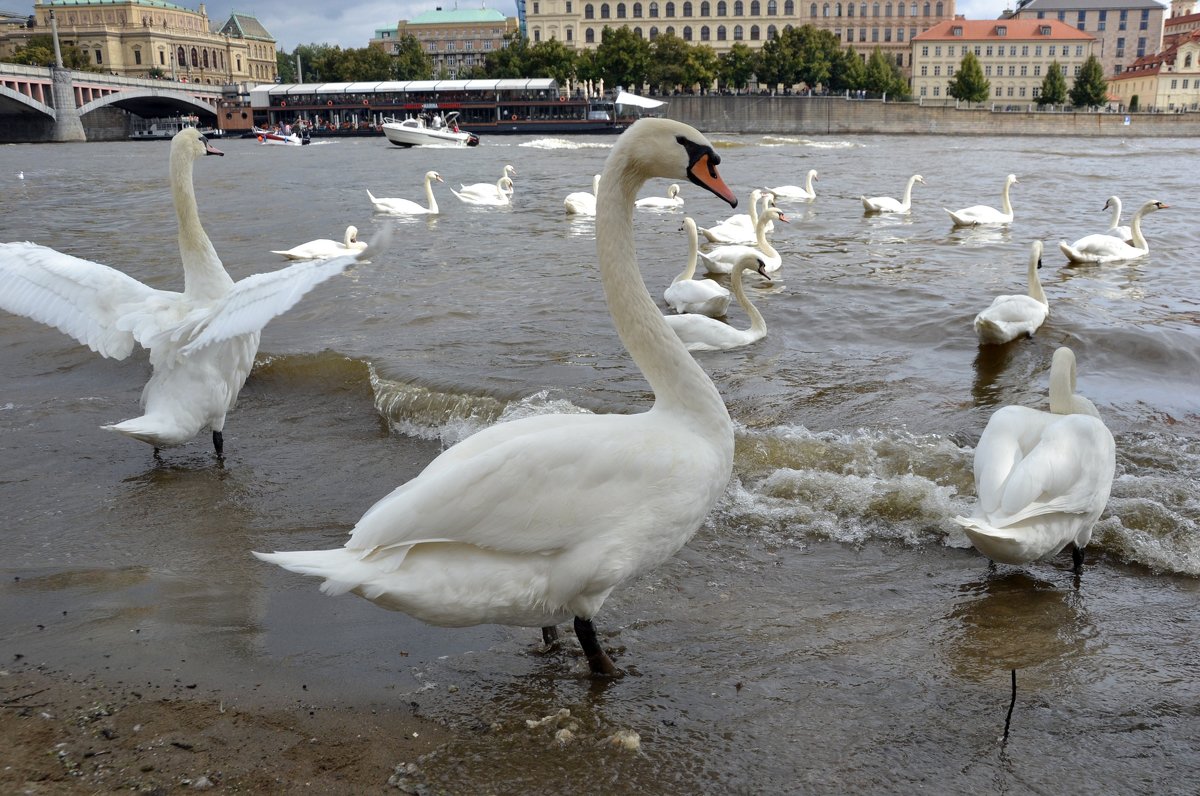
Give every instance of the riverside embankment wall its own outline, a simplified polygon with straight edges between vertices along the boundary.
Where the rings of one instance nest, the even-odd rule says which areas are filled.
[[[773,96],[676,96],[670,98],[665,115],[708,132],[763,134],[913,134],[1147,137],[1200,137],[1200,113],[1181,114],[1123,113],[1059,113],[958,108],[943,106],[922,106],[915,103],[872,100],[852,100],[839,97]]]

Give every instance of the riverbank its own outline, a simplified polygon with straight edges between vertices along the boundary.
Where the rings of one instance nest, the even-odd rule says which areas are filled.
[[[1037,136],[1079,136],[1129,138],[1193,137],[1200,135],[1200,114],[1118,113],[1062,113],[1020,110],[1029,107],[1028,103],[996,105],[1001,109],[922,105],[914,102],[887,102],[877,99],[854,100],[838,96],[707,96],[671,96],[665,110],[667,116],[708,132],[795,135],[855,134]]]

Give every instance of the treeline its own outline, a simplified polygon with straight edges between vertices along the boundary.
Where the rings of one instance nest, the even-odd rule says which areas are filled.
[[[54,47],[51,34],[40,34],[31,37],[25,45],[17,48],[13,54],[3,59],[5,62],[33,66],[50,67],[55,65]],[[102,71],[92,63],[88,54],[73,44],[62,44],[60,50],[65,68],[81,71]]]
[[[506,47],[487,53],[481,64],[456,70],[459,79],[542,77],[553,78],[560,83],[604,80],[606,86],[648,87],[659,93],[716,86],[725,90],[742,90],[752,85],[788,87],[801,84],[834,92],[861,90],[903,99],[910,93],[902,71],[877,48],[867,60],[850,48],[843,46],[831,32],[807,25],[787,29],[757,50],[737,41],[729,52],[718,56],[709,45],[689,43],[672,34],[659,34],[652,42],[637,36],[630,28],[604,28],[600,45],[594,49],[573,50],[557,40],[532,43],[515,33],[506,36]],[[448,77],[435,72],[434,62],[413,36],[400,39],[398,55],[390,55],[377,48],[345,49],[327,45],[302,45],[291,53],[279,53],[278,68],[282,82],[297,82],[296,55],[300,56],[303,82],[346,82],[380,80],[416,80]]]
[[[1081,67],[1072,87],[1069,91],[1063,74],[1064,68],[1057,60],[1051,62],[1043,79],[1036,102],[1040,106],[1064,105],[1068,99],[1073,107],[1102,107],[1108,104],[1108,88],[1102,64],[1095,55],[1090,55]],[[963,57],[954,75],[948,82],[947,95],[958,100],[978,103],[990,100],[990,81],[986,79],[978,58],[968,51]]]

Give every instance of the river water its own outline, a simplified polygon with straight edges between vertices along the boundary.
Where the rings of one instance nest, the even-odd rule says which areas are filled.
[[[758,185],[801,184],[808,168],[820,170],[816,201],[783,205],[792,221],[773,234],[785,264],[774,284],[750,289],[769,326],[766,340],[742,350],[697,355],[726,397],[739,434],[729,491],[694,540],[668,564],[613,593],[596,622],[627,678],[596,685],[573,645],[544,654],[536,631],[508,628],[435,629],[352,597],[324,598],[312,581],[253,560],[247,551],[335,547],[368,505],[414,474],[443,447],[500,418],[545,411],[643,411],[649,390],[612,331],[595,268],[593,223],[563,216],[562,197],[591,187],[613,139],[489,138],[475,150],[399,150],[378,139],[323,141],[304,148],[264,147],[245,139],[219,142],[227,157],[199,160],[195,174],[203,224],[235,279],[284,264],[269,252],[357,226],[365,238],[382,226],[365,193],[421,199],[422,173],[436,168],[450,185],[497,180],[506,162],[518,169],[512,208],[469,208],[438,184],[439,216],[399,221],[392,248],[320,287],[264,331],[258,363],[225,427],[226,462],[218,466],[205,435],[155,461],[148,447],[98,428],[132,416],[149,367],[143,354],[112,363],[31,320],[0,313],[0,499],[5,519],[0,591],[0,655],[128,682],[173,679],[231,702],[376,707],[401,704],[450,727],[458,741],[422,763],[426,783],[446,792],[846,793],[925,792],[1192,793],[1200,771],[1200,430],[1200,303],[1195,274],[1197,142],[1177,140],[714,136],[726,180],[741,197]],[[1077,583],[1068,560],[990,570],[950,519],[973,505],[972,449],[992,410],[1009,402],[1045,407],[1050,356],[1062,344],[1079,357],[1079,390],[1097,404],[1117,441],[1117,479]],[[164,143],[0,146],[0,240],[32,240],[116,267],[159,288],[181,287]],[[1102,204],[1115,193],[1132,209],[1151,198],[1171,204],[1143,225],[1153,251],[1135,264],[1070,268],[1055,244],[1108,228]],[[1042,275],[1052,315],[1034,339],[980,349],[970,321],[997,294],[1023,291],[1030,241],[1047,242]],[[685,262],[682,213],[637,213],[641,271],[656,297]],[[1011,228],[954,231],[941,208],[998,203],[1007,173],[1018,173]],[[863,217],[858,195],[899,195],[909,174],[922,173],[910,217]],[[722,202],[685,183],[685,210],[704,226],[730,214]],[[525,726],[566,707],[574,742],[553,739],[561,724]],[[640,734],[637,752],[603,744],[618,729]],[[1014,667],[1019,686],[1008,742],[1001,741]]]

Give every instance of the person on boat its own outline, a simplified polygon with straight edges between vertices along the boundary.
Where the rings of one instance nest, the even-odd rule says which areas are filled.
[[[435,113],[433,117],[433,129],[441,129],[443,126],[443,120],[439,113]]]

